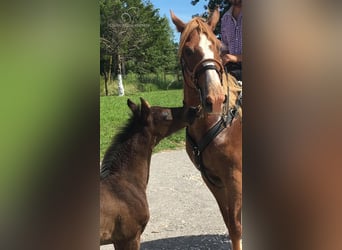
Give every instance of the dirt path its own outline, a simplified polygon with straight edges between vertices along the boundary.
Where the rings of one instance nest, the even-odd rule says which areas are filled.
[[[213,249],[218,250],[225,249],[229,249],[229,239],[227,235],[227,231],[215,200],[209,190],[205,185],[199,173],[189,159],[184,149],[181,150],[171,151],[154,154],[152,158],[149,183],[147,192],[150,209],[150,220],[142,236],[141,250],[145,250],[206,249]],[[101,246],[101,250],[110,250],[114,249],[112,245]]]

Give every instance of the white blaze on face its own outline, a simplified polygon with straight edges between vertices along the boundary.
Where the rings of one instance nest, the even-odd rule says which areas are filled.
[[[207,37],[205,34],[200,34],[200,37],[199,46],[204,54],[202,60],[209,59],[214,59],[214,53],[210,48],[210,47],[212,44],[212,43]],[[206,80],[207,82],[212,84],[215,83],[220,84],[220,79],[218,73],[214,70],[208,70],[205,72],[206,76]],[[216,65],[212,62],[205,62],[203,65],[203,66],[210,65]]]

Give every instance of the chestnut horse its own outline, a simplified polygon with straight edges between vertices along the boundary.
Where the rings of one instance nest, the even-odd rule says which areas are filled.
[[[100,245],[113,243],[116,250],[138,250],[140,247],[140,237],[149,219],[149,212],[146,194],[146,189],[149,177],[149,172],[152,149],[164,138],[186,126],[185,120],[189,119],[186,115],[183,108],[166,108],[154,106],[150,107],[148,103],[141,98],[141,108],[128,99],[128,105],[133,114],[130,120],[120,133],[117,134],[112,143],[107,150],[103,159],[100,174]]]
[[[241,219],[242,197],[242,110],[241,103],[242,99],[241,88],[231,74],[226,74],[220,58],[221,43],[216,37],[213,32],[219,19],[219,12],[217,7],[207,21],[198,17],[193,18],[190,22],[185,23],[181,20],[171,11],[171,18],[177,29],[181,34],[179,48],[179,55],[183,72],[184,82],[184,107],[197,107],[199,111],[195,120],[187,127],[186,150],[194,165],[200,170],[203,179],[217,201],[225,223],[228,229],[232,244],[233,250],[238,250],[242,249],[241,243],[242,231]]]

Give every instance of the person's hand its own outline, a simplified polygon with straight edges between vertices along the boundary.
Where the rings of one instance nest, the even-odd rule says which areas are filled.
[[[230,54],[226,54],[222,56],[222,61],[223,65],[227,64],[228,62],[232,62],[237,63],[238,61],[238,57],[235,55]]]

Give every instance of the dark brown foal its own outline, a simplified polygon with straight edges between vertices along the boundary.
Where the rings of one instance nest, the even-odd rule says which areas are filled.
[[[185,127],[186,114],[183,108],[177,108],[151,107],[146,101],[141,98],[141,108],[128,99],[128,105],[133,114],[130,120],[120,133],[114,138],[113,142],[107,150],[103,159],[101,168],[100,193],[100,245],[113,243],[116,250],[138,250],[140,247],[140,237],[149,219],[149,211],[146,193],[146,188],[148,183],[150,163],[153,148],[157,145],[159,141],[173,133]]]

